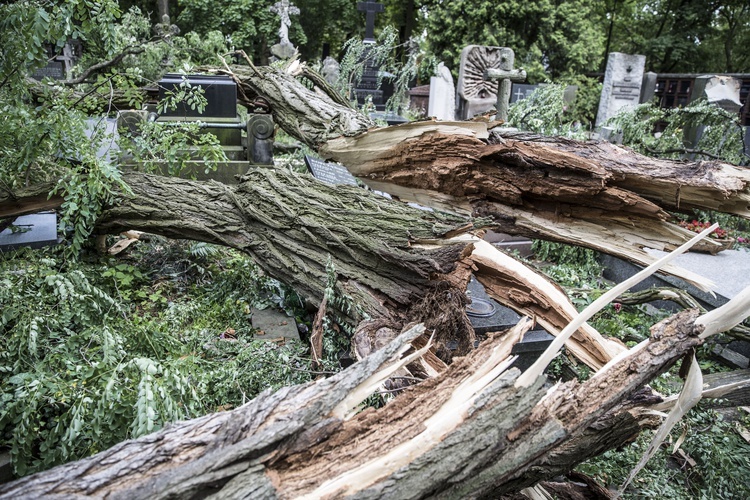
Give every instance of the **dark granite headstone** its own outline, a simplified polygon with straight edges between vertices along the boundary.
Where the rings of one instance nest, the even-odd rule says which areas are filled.
[[[510,99],[510,103],[514,103],[520,100],[528,98],[536,89],[541,86],[538,84],[523,84],[513,83],[512,86]]]
[[[370,49],[366,47],[363,62],[364,66],[361,80],[355,89],[355,93],[358,105],[361,106],[365,104],[369,101],[377,108],[383,108],[384,104],[384,91],[380,88],[379,75],[379,67],[374,61],[370,53]]]
[[[10,227],[0,232],[0,251],[7,251],[16,249],[22,247],[41,248],[45,246],[53,245],[57,243],[57,218],[55,212],[42,213],[18,217],[13,223],[20,231],[13,232]]]
[[[346,168],[341,165],[309,156],[305,156],[305,161],[308,168],[314,177],[324,182],[335,185],[342,184],[358,186],[356,179]]]
[[[43,67],[39,68],[32,73],[32,78],[39,80],[46,78],[50,78],[56,80],[64,80],[66,77],[66,71],[65,64],[63,61],[51,60]]]
[[[467,314],[474,329],[477,334],[499,331],[513,327],[520,321],[521,316],[514,311],[497,303],[486,292],[484,288],[476,279],[472,277],[467,287],[473,302],[467,308]],[[551,343],[554,337],[542,329],[528,331],[519,343],[513,345],[512,354],[518,355],[518,359],[511,365],[522,370],[527,369],[544,351]]]

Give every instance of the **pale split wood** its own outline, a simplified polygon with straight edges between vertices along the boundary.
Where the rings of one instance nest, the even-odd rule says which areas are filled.
[[[476,268],[474,274],[490,296],[499,302],[519,312],[535,319],[541,326],[556,336],[579,314],[562,289],[534,270],[517,260],[505,254],[485,241],[477,241],[469,258]],[[625,346],[614,340],[603,337],[596,329],[585,323],[576,332],[565,344],[567,349],[575,356],[594,370],[598,370],[619,353],[626,351]]]

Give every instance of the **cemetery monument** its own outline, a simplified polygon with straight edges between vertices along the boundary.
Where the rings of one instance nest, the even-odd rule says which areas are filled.
[[[506,105],[510,97],[510,86],[513,79],[520,78],[521,72],[513,70],[514,54],[510,48],[489,46],[469,45],[462,50],[457,88],[458,119],[466,120],[489,110],[498,103],[498,80],[500,83],[502,100]],[[495,70],[508,73],[494,73],[490,76],[486,72]],[[492,78],[487,80],[486,75]]]
[[[437,68],[437,76],[432,76],[430,80],[430,89],[428,111],[428,117],[434,117],[439,120],[446,120],[450,121],[455,120],[455,85],[450,71],[441,61]]]
[[[272,46],[270,50],[275,57],[282,60],[291,59],[296,52],[296,49],[289,39],[288,32],[291,21],[290,15],[299,15],[301,10],[288,0],[280,0],[268,9],[279,16],[280,20],[280,25],[278,33],[280,39],[279,43]]]
[[[608,58],[599,107],[595,124],[597,128],[601,127],[613,116],[623,108],[639,104],[646,57],[642,55],[634,55],[612,52]]]

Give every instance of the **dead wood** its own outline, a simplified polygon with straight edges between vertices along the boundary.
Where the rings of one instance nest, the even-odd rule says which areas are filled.
[[[575,465],[591,451],[623,443],[639,429],[627,402],[637,390],[700,342],[692,325],[698,313],[686,310],[654,327],[649,347],[630,354],[608,369],[608,377],[558,385],[547,391],[542,377],[528,389],[518,389],[513,385],[520,372],[507,368],[511,345],[530,324],[520,326],[512,334],[487,341],[470,355],[457,359],[445,372],[410,389],[384,408],[362,412],[350,418],[350,411],[387,377],[410,359],[403,359],[404,346],[423,331],[414,327],[380,350],[333,377],[264,394],[242,408],[176,424],[138,440],[126,442],[93,457],[0,486],[0,497],[73,498],[84,496],[116,498],[184,498],[213,495],[225,498],[246,497],[317,498],[355,495],[360,498],[486,497],[516,491]]]

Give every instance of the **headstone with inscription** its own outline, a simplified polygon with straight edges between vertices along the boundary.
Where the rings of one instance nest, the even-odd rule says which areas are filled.
[[[455,120],[455,85],[450,71],[441,61],[437,68],[437,75],[430,78],[430,89],[428,109],[428,116],[433,117],[439,120],[446,120],[450,121]]]
[[[309,170],[315,178],[332,185],[343,184],[347,185],[358,186],[356,178],[342,165],[306,155],[305,162]]]
[[[623,108],[639,104],[646,57],[642,55],[632,55],[621,53],[613,52],[609,54],[596,122],[596,127],[601,127],[613,116]]]
[[[46,65],[35,70],[31,75],[33,79],[41,80],[44,78],[50,78],[56,80],[64,80],[68,78],[73,67],[80,56],[80,44],[68,41],[64,45],[60,53],[56,53],[53,45],[47,45],[47,51],[48,61]]]

